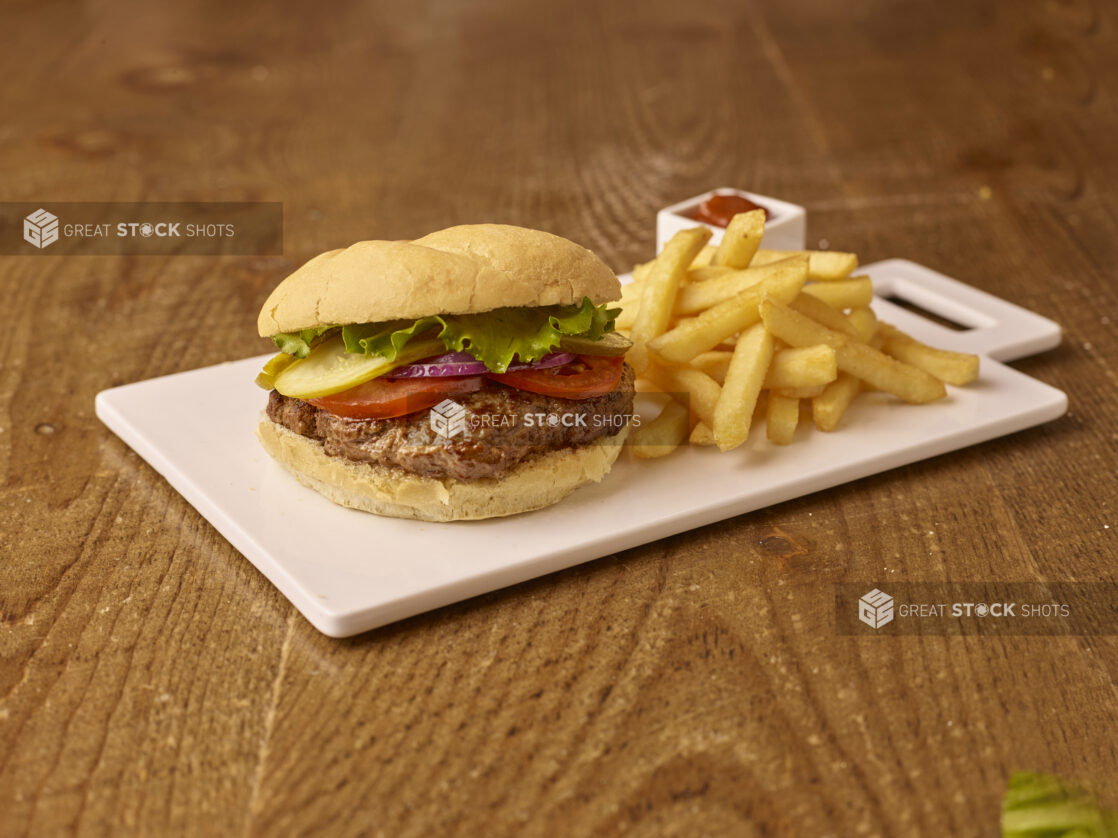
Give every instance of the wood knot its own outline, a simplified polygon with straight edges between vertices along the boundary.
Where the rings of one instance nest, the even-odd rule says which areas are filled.
[[[806,555],[809,553],[809,546],[794,536],[777,527],[772,527],[768,533],[759,539],[759,545],[767,553],[780,558],[787,558]]]
[[[792,544],[785,538],[777,536],[770,536],[761,540],[760,544],[766,551],[783,554],[788,552],[792,548]]]

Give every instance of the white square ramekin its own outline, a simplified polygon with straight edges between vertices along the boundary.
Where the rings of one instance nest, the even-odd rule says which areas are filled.
[[[703,225],[712,231],[711,244],[717,244],[722,238],[724,228],[704,223],[689,216],[701,203],[710,197],[721,194],[741,196],[767,209],[770,215],[766,223],[762,246],[768,249],[781,250],[805,250],[806,232],[806,212],[804,207],[766,196],[731,188],[717,188],[662,209],[657,214],[657,237],[656,250],[658,254],[665,243],[679,230]]]

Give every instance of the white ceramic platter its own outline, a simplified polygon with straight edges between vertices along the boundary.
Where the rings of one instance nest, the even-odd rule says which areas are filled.
[[[875,393],[857,400],[839,430],[829,435],[804,427],[794,445],[770,447],[760,426],[741,450],[726,455],[710,449],[685,449],[659,461],[635,462],[625,452],[602,484],[582,488],[555,507],[519,516],[476,522],[434,524],[382,518],[337,506],[299,484],[263,452],[253,433],[267,397],[252,382],[266,355],[101,391],[96,398],[97,415],[195,507],[321,631],[336,638],[355,634],[419,613],[684,531],[1052,420],[1066,412],[1065,394],[993,360],[1010,360],[1055,346],[1061,335],[1053,322],[909,262],[894,260],[865,267],[881,294],[909,299],[928,310],[975,328],[955,332],[880,298],[873,307],[881,317],[935,346],[983,353],[981,379],[966,389],[951,388],[947,400],[918,408]],[[181,411],[184,402],[197,409]]]

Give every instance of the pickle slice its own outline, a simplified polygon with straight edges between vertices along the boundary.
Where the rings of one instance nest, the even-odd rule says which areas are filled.
[[[281,352],[276,355],[269,360],[255,379],[255,383],[263,389],[270,390],[274,388],[274,381],[276,376],[284,369],[296,360],[294,356]]]
[[[560,343],[560,350],[576,354],[604,356],[614,357],[623,355],[632,346],[632,342],[617,332],[607,332],[598,340],[591,340],[587,338],[578,336],[562,336]]]
[[[316,345],[305,359],[297,360],[281,370],[274,380],[274,388],[283,395],[295,398],[306,399],[323,397],[349,389],[386,373],[397,367],[446,351],[442,343],[436,340],[415,341],[405,346],[393,362],[381,357],[346,352],[341,334]]]

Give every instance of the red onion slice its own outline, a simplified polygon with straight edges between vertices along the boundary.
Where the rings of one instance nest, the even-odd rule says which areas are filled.
[[[487,369],[484,364],[466,352],[451,352],[399,367],[387,375],[388,379],[405,378],[463,376],[485,373]]]
[[[488,372],[486,365],[466,352],[451,352],[399,367],[387,375],[387,379],[410,378],[463,376],[481,374]],[[569,363],[576,358],[572,353],[551,353],[538,361],[527,364],[521,363],[510,364],[507,371],[517,371],[531,369],[547,369]]]
[[[552,368],[566,364],[575,360],[575,356],[570,353],[559,352],[561,353],[552,353],[535,362],[525,364],[523,363],[516,363],[510,364],[507,371],[517,371],[531,369],[535,370]]]

